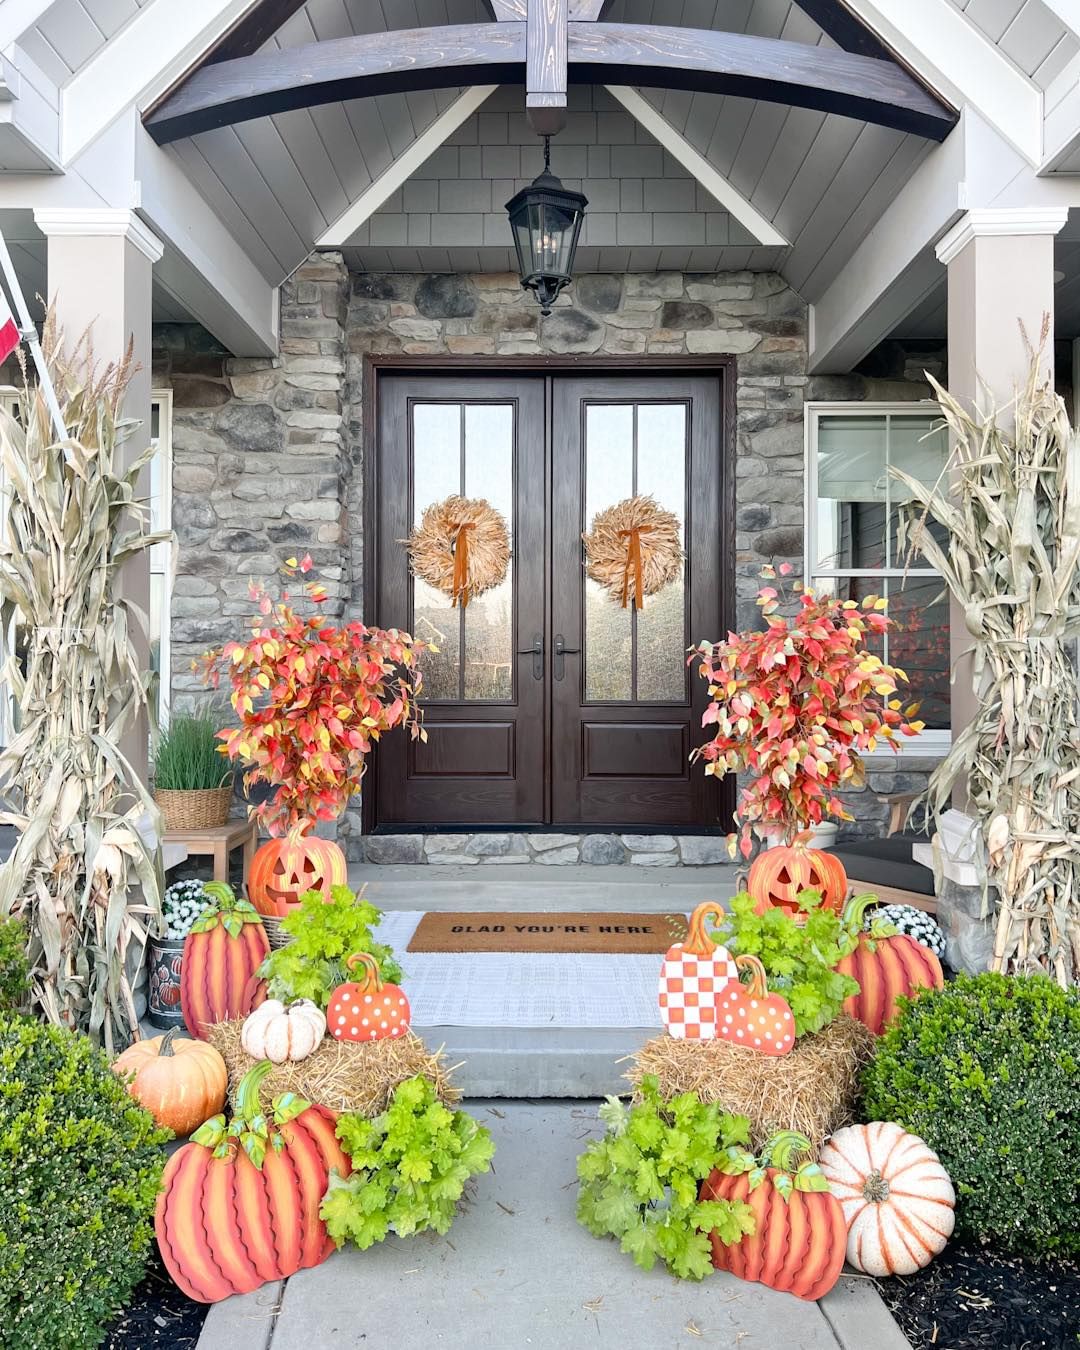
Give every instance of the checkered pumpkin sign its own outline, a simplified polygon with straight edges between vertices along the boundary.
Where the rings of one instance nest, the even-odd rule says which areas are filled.
[[[683,942],[674,944],[666,953],[659,977],[658,999],[661,1017],[670,1035],[678,1039],[704,1040],[716,1038],[716,1006],[721,993],[731,980],[738,980],[738,970],[727,949],[714,943],[706,929],[706,923],[711,919],[718,923],[722,920],[724,911],[713,902],[704,902],[695,909],[690,920],[688,935]]]

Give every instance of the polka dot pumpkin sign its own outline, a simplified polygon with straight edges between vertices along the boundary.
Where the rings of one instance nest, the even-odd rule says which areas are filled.
[[[738,981],[738,970],[727,949],[714,943],[705,927],[710,918],[718,922],[723,919],[723,910],[710,901],[697,906],[692,915],[686,940],[673,945],[666,954],[659,978],[658,999],[661,1018],[671,1036],[677,1039],[714,1039],[716,1035],[716,1000],[721,991],[732,981]]]
[[[358,953],[348,958],[346,965],[351,972],[358,964],[364,966],[364,978],[360,981],[343,983],[333,991],[326,1009],[327,1025],[334,1038],[344,1041],[372,1041],[401,1037],[408,1031],[410,1020],[410,1007],[407,997],[398,985],[382,982],[377,961],[368,953]]]
[[[795,1022],[790,1006],[781,995],[767,993],[765,968],[755,955],[739,955],[734,959],[738,968],[751,970],[751,983],[747,987],[735,978],[718,997],[716,1009],[718,1037],[734,1044],[746,1046],[763,1054],[781,1056],[790,1053],[795,1043]]]

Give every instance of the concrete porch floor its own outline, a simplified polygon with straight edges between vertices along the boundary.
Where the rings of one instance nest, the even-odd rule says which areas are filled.
[[[595,1239],[576,1223],[576,1158],[599,1130],[595,1102],[468,1102],[465,1107],[493,1132],[496,1148],[493,1171],[476,1179],[470,1198],[445,1238],[430,1233],[404,1240],[392,1238],[362,1254],[350,1246],[320,1266],[248,1296],[229,1299],[210,1310],[197,1350],[391,1350],[396,1346],[435,1345],[451,1350],[578,1350],[582,1347],[628,1350],[678,1350],[695,1346],[736,1347],[742,1350],[905,1350],[908,1344],[866,1278],[845,1278],[817,1305],[717,1272],[701,1283],[678,1281],[659,1266],[644,1274],[613,1242]]]

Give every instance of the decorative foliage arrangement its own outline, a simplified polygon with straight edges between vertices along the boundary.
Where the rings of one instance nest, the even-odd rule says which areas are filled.
[[[759,592],[758,603],[766,623],[765,630],[732,634],[717,644],[702,643],[696,651],[700,674],[708,680],[710,700],[702,725],[713,728],[712,738],[693,752],[704,761],[706,775],[746,772],[752,779],[740,794],[737,814],[741,852],[749,857],[754,829],[791,844],[799,833],[829,816],[851,820],[836,792],[844,786],[860,787],[865,779],[861,753],[885,745],[897,749],[897,737],[916,735],[923,723],[904,720],[915,712],[913,705],[901,713],[896,691],[905,673],[887,665],[865,647],[868,639],[888,631],[884,600],[868,595],[861,605],[798,587],[798,611],[792,619],[780,612],[780,593],[770,585]],[[729,842],[734,857],[736,835]],[[776,576],[770,567],[762,575]]]
[[[185,938],[198,918],[211,903],[213,898],[207,893],[203,882],[195,879],[186,879],[171,883],[165,890],[162,902],[162,918],[165,930],[164,935],[166,939],[177,940]]]
[[[924,992],[907,1003],[879,1042],[876,1057],[865,1075],[864,1115],[871,1120],[896,1121],[935,1150],[957,1190],[956,1232],[1031,1256],[1080,1254],[1080,1159],[1075,1142],[1080,1115],[1080,988],[1062,989],[1046,976],[1015,976],[987,973],[973,977],[961,975],[944,989]]]
[[[944,979],[941,965],[934,952],[908,936],[901,934],[882,917],[873,916],[868,930],[864,925],[865,910],[876,900],[872,894],[851,899],[845,912],[844,923],[848,937],[854,936],[854,945],[839,964],[838,971],[858,984],[858,990],[845,1000],[844,1010],[864,1023],[877,1036],[898,1013],[901,998],[914,996],[923,989],[943,987]]]
[[[579,1190],[577,1210],[578,1220],[595,1236],[618,1238],[621,1249],[648,1271],[658,1257],[675,1275],[701,1280],[712,1268],[711,1231],[723,1244],[736,1242],[755,1228],[751,1208],[745,1201],[699,1196],[699,1188],[725,1150],[747,1144],[748,1120],[726,1114],[717,1104],[703,1104],[692,1091],[663,1102],[655,1078],[645,1077],[640,1084],[641,1102],[629,1108],[617,1098],[609,1097],[598,1113],[607,1130],[604,1138],[591,1142],[578,1160]]]
[[[389,947],[376,941],[371,931],[381,920],[381,910],[343,885],[332,887],[329,902],[316,890],[303,896],[299,907],[282,920],[282,928],[293,941],[269,954],[260,969],[266,979],[270,996],[285,1001],[306,997],[325,1010],[334,989],[348,980],[347,958],[356,953],[368,953],[377,961],[383,980],[399,984],[403,975]]]
[[[684,559],[678,517],[661,506],[650,496],[642,495],[629,498],[596,513],[589,531],[582,536],[585,550],[587,576],[624,607],[642,608],[646,597],[656,594],[681,576]]]
[[[994,968],[1010,971],[1048,970],[1063,986],[1080,980],[1080,737],[1073,651],[1080,624],[1080,438],[1070,427],[1064,404],[1033,360],[1028,380],[1016,399],[1014,431],[996,411],[973,417],[930,376],[954,443],[947,481],[930,487],[893,468],[912,496],[901,526],[914,547],[940,573],[963,613],[971,640],[976,711],[968,726],[955,728],[951,750],[932,775],[927,797],[936,814],[949,807],[953,785],[963,779],[989,855],[988,880],[997,890],[999,908],[994,951]],[[939,543],[925,526],[926,515],[944,529],[947,538]]]
[[[332,1169],[346,1176],[350,1166],[335,1137],[333,1113],[287,1093],[275,1099],[268,1117],[260,1108],[259,1087],[272,1065],[263,1060],[246,1075],[238,1088],[235,1117],[214,1116],[197,1131],[190,1142],[173,1154],[165,1167],[155,1220],[159,1250],[172,1278],[190,1299],[213,1303],[231,1295],[253,1291],[268,1281],[281,1279],[322,1262],[334,1247],[317,1211]]]
[[[269,943],[259,915],[248,901],[237,898],[229,885],[222,882],[210,882],[204,886],[211,902],[192,927],[185,941],[181,974],[181,1005],[186,1026],[191,1035],[199,1039],[207,1039],[207,1028],[214,1023],[244,1015],[250,1010],[251,981],[269,951]]]
[[[727,1244],[722,1233],[712,1233],[713,1264],[747,1280],[759,1282],[808,1300],[820,1299],[834,1286],[842,1270],[846,1252],[847,1230],[843,1212],[818,1164],[810,1159],[810,1140],[795,1132],[784,1132],[769,1140],[759,1157],[732,1146],[702,1188],[702,1195],[711,1201],[749,1205],[754,1224],[740,1241]]]
[[[799,899],[799,920],[784,909],[771,907],[759,914],[756,901],[746,892],[734,896],[729,913],[716,936],[737,956],[755,956],[762,962],[769,989],[781,993],[793,1012],[797,1037],[821,1030],[837,1017],[846,998],[859,992],[857,981],[837,970],[838,965],[854,948],[857,940],[834,911],[820,907],[813,892],[803,892]]]
[[[218,1051],[204,1041],[181,1038],[174,1029],[161,1036],[134,1042],[112,1062],[113,1071],[128,1080],[128,1092],[153,1118],[156,1124],[178,1136],[185,1136],[223,1108],[227,1089],[227,1073],[225,1063]]]
[[[84,1036],[21,1017],[0,1016],[0,1277],[0,1323],[5,1350],[41,1350],[44,1346],[88,1350],[101,1345],[107,1325],[116,1317],[142,1277],[152,1236],[152,1216],[164,1159],[160,1145],[170,1137],[129,1097],[125,1084],[112,1071],[106,1056]]]
[[[20,915],[28,924],[32,1006],[53,1024],[84,1029],[109,1048],[127,1043],[138,1027],[127,968],[134,968],[159,911],[162,882],[160,855],[139,833],[140,817],[158,818],[152,799],[120,750],[123,737],[147,710],[152,674],[143,667],[136,638],[146,617],[117,593],[117,578],[125,565],[171,535],[146,532],[148,509],[138,498],[138,481],[154,452],[150,448],[126,463],[123,445],[136,423],[119,415],[131,371],[130,357],[95,374],[85,338],[65,360],[52,316],[48,317],[42,339],[69,437],[57,444],[41,390],[26,384],[20,398],[20,420],[0,412],[0,451],[9,492],[6,540],[0,547],[0,625],[19,622],[24,659],[9,662],[4,674],[20,711],[20,728],[0,755],[5,820],[20,833],[10,857],[0,867],[0,916]]]
[[[336,1134],[351,1162],[352,1174],[332,1172],[320,1213],[332,1239],[340,1246],[351,1240],[363,1251],[393,1233],[402,1238],[428,1230],[447,1233],[469,1177],[488,1171],[495,1150],[489,1132],[462,1110],[452,1110],[440,1101],[431,1082],[419,1075],[399,1085],[387,1110],[373,1120],[353,1113],[340,1116]]]
[[[894,1123],[877,1123],[854,1125],[836,1132],[823,1151],[819,1163],[832,1192],[840,1202],[848,1229],[847,1261],[858,1270],[879,1277],[914,1274],[943,1250],[954,1228],[955,1191],[936,1154],[921,1139]]]
[[[509,531],[504,516],[484,498],[471,499],[454,494],[425,508],[419,524],[405,542],[414,576],[451,599],[452,605],[465,608],[469,602],[501,584],[507,575],[511,554]]]
[[[661,1019],[671,1036],[677,1039],[702,1040],[716,1037],[716,998],[729,981],[738,978],[738,969],[726,948],[717,945],[705,927],[710,918],[720,922],[724,911],[713,902],[704,902],[696,907],[690,919],[687,937],[670,947],[660,969],[658,999]]]
[[[154,756],[154,788],[159,791],[189,791],[215,790],[232,784],[232,771],[222,763],[215,723],[210,717],[174,714],[158,739]]]
[[[285,593],[276,603],[265,590],[253,585],[251,592],[257,611],[248,641],[227,643],[221,651],[207,653],[203,660],[204,676],[216,688],[224,671],[240,725],[219,733],[229,760],[246,763],[245,784],[267,783],[277,789],[271,798],[253,809],[273,836],[298,830],[315,821],[335,819],[359,788],[370,749],[386,731],[406,726],[413,737],[424,738],[416,702],[422,682],[417,660],[425,645],[396,629],[384,630],[353,622],[338,627],[327,623],[319,609],[328,597],[323,586],[310,581],[304,589],[316,612],[301,618]],[[284,570],[288,576],[310,572],[311,560],[307,556],[299,563],[290,558]]]

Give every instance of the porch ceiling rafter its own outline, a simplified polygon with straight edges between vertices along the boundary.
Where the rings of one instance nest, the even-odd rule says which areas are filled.
[[[54,0],[5,0],[0,7],[0,52],[16,41],[43,16]]]
[[[940,141],[952,130],[958,116],[898,65],[852,53],[742,34],[661,26],[571,22],[566,27],[569,78],[578,82],[648,86],[735,95],[844,115]],[[146,118],[147,129],[161,145],[214,128],[303,107],[385,93],[497,83],[524,83],[526,58],[526,23],[507,22],[406,30],[341,39],[245,57],[199,68]]]

